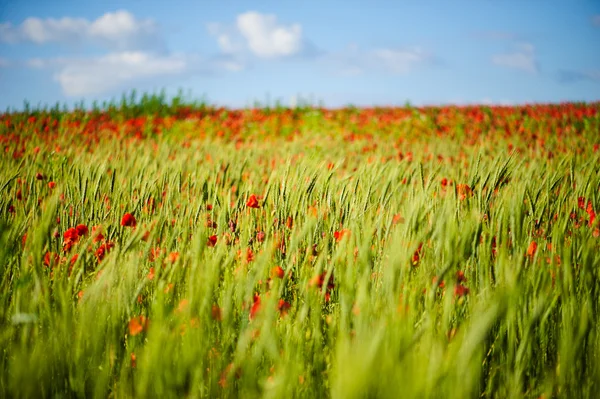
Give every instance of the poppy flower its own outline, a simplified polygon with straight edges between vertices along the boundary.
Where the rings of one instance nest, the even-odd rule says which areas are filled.
[[[211,310],[211,315],[212,319],[217,321],[221,321],[222,317],[221,310],[219,306],[215,304],[213,304]]]
[[[593,208],[593,205],[591,201],[589,199],[588,201],[586,211],[587,212],[590,219],[589,220],[589,226],[592,226],[595,220],[596,216],[596,214]]]
[[[460,201],[467,199],[466,198],[472,196],[473,192],[470,186],[466,184],[458,184],[456,188],[457,188],[457,193]]]
[[[412,264],[413,266],[417,266],[419,262],[422,255],[422,249],[423,245],[424,244],[420,243],[417,249],[414,253],[412,257]]]
[[[96,243],[102,241],[104,238],[104,236],[101,231],[101,226],[93,226],[92,229],[93,242]]]
[[[88,230],[89,231],[87,226],[83,224],[80,224],[75,227],[75,228],[77,232],[78,236],[84,236],[88,234]]]
[[[471,291],[467,287],[459,283],[455,285],[454,292],[455,296],[460,297],[466,296]]]
[[[537,243],[534,241],[532,241],[528,247],[527,252],[527,256],[532,257],[534,256],[536,251],[537,251]]]
[[[44,257],[44,262],[43,262],[46,267],[48,267],[56,265],[59,261],[59,255],[56,253],[50,252],[46,252],[46,253]]]
[[[56,185],[57,184],[53,181],[49,181],[51,182],[48,182],[48,185],[49,189],[54,189]]]
[[[287,313],[291,306],[288,302],[282,299],[280,299],[278,303],[278,310],[282,316],[287,314]]]
[[[246,205],[247,207],[252,208],[259,208],[259,203],[257,198],[256,195],[252,194],[248,199]]]
[[[177,252],[171,252],[168,257],[169,261],[169,262],[174,263],[178,260],[179,256],[179,253]]]
[[[132,337],[133,336],[137,335],[146,330],[147,330],[148,326],[148,320],[145,316],[141,315],[143,316],[138,316],[131,319],[128,324],[129,333]]]
[[[212,235],[208,237],[208,241],[207,245],[210,247],[214,247],[216,245],[218,237],[216,235]]]
[[[131,227],[135,227],[137,224],[137,222],[134,216],[130,213],[127,213],[122,217],[121,222],[121,226]]]
[[[346,229],[341,229],[343,230],[335,231],[334,233],[334,237],[336,241],[336,242],[340,242],[343,238],[343,237],[351,235],[350,234],[350,230]]]
[[[99,262],[103,260],[105,255],[114,247],[114,244],[110,242],[107,242],[103,244],[96,250],[95,254],[98,261]]]
[[[255,294],[253,298],[253,303],[250,312],[249,316],[249,320],[253,320],[260,309],[261,303],[261,299],[259,295]]]
[[[274,266],[271,271],[271,275],[274,279],[276,277],[282,279],[283,279],[285,273],[283,269],[279,266]]]

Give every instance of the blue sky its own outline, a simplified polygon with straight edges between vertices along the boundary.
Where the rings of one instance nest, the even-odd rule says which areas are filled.
[[[231,107],[241,107],[278,100],[288,106],[303,100],[334,107],[350,104],[359,105],[445,104],[487,103],[504,104],[600,100],[600,1],[587,1],[353,1],[253,2],[143,1],[8,1],[0,2],[0,109],[22,108],[24,99],[33,105],[111,100],[132,89],[151,92],[165,88],[170,96],[180,88],[196,99],[204,97],[211,103]]]

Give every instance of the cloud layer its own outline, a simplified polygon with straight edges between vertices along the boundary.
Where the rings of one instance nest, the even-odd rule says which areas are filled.
[[[400,75],[406,74],[421,67],[432,64],[435,59],[432,54],[419,47],[399,48],[377,48],[369,50],[364,50],[353,44],[346,48],[343,52],[331,55],[326,59],[333,65],[335,72],[345,76],[353,76],[365,73],[370,71]]]
[[[287,24],[280,23],[275,14],[263,14],[252,11],[239,14],[233,27],[218,23],[211,23],[207,25],[208,33],[215,37],[222,52],[228,54],[240,54],[246,51],[259,58],[270,59],[286,57],[300,54],[310,47],[303,37],[302,27],[299,23]]]
[[[520,70],[534,74],[539,73],[539,67],[535,55],[535,48],[532,44],[526,43],[520,43],[515,46],[515,50],[512,52],[493,55],[491,59],[492,63],[499,66]]]
[[[111,50],[122,50],[146,48],[153,48],[162,43],[157,23],[151,19],[140,20],[126,10],[120,10],[107,13],[92,21],[82,18],[74,18],[66,17],[59,19],[48,18],[44,19],[33,17],[25,19],[21,24],[14,26],[10,23],[0,23],[0,41],[13,44],[30,42],[40,45],[49,43],[70,44],[79,44],[90,43],[100,45]]]

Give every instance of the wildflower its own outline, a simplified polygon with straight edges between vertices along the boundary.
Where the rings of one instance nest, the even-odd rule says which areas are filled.
[[[125,213],[121,220],[121,226],[131,227],[135,227],[137,224],[137,222],[134,216],[130,213]]]
[[[405,220],[401,214],[395,214],[392,219],[392,222],[393,224],[404,223]]]
[[[216,245],[218,237],[216,236],[218,235],[212,235],[208,237],[208,241],[207,245],[210,247],[214,247]]]
[[[249,316],[249,320],[253,320],[260,309],[261,303],[261,299],[259,295],[255,294],[253,298],[253,303],[250,312]]]
[[[92,241],[95,243],[104,240],[104,236],[102,233],[102,227],[100,226],[95,226],[93,227],[92,228],[92,237],[93,237]]]
[[[147,330],[148,326],[148,320],[145,316],[141,315],[143,316],[138,316],[131,319],[128,324],[129,333],[132,337],[133,336],[137,335],[146,330]]]
[[[84,236],[88,234],[88,230],[89,231],[87,226],[83,224],[80,224],[75,227],[75,228],[79,237]]]
[[[286,315],[291,306],[288,302],[282,299],[280,299],[278,303],[278,310],[282,316]]]
[[[346,229],[341,229],[343,230],[335,231],[334,233],[334,237],[336,241],[336,242],[340,242],[343,238],[344,237],[350,235],[350,230]]]
[[[272,268],[271,272],[271,276],[274,278],[276,277],[282,279],[284,278],[284,274],[285,274],[284,270],[279,266],[276,266]]]
[[[96,250],[95,255],[99,263],[103,260],[105,255],[115,246],[112,242],[106,242],[103,244]]]
[[[594,211],[592,202],[589,199],[588,201],[586,211],[587,212],[590,219],[589,220],[589,226],[591,227],[595,221],[596,215],[595,211]]]
[[[325,283],[326,272],[324,272],[312,278],[309,283],[310,286],[315,286],[321,289]],[[327,282],[325,297],[325,300],[328,301],[330,300],[330,292],[335,288],[333,272]]]
[[[169,262],[174,263],[178,260],[179,256],[179,253],[177,252],[171,252],[169,255],[168,260],[169,258]]]
[[[53,181],[49,181],[51,182],[48,182],[48,188],[50,189],[54,189],[56,185],[57,184]]]
[[[469,288],[468,288],[460,283],[459,283],[455,285],[454,291],[454,295],[460,297],[466,296],[470,292]]]
[[[252,208],[259,208],[259,203],[257,198],[256,195],[252,194],[249,198],[246,204],[247,207]]]
[[[459,200],[465,200],[466,198],[471,196],[473,192],[470,186],[466,184],[458,184],[456,188],[457,189],[457,193],[459,197]]]
[[[212,319],[217,321],[221,321],[222,317],[221,310],[219,306],[215,304],[213,304],[211,310],[211,315]]]
[[[55,253],[51,252],[46,252],[45,256],[44,257],[44,264],[47,268],[48,267],[56,265],[59,261],[59,255]]]
[[[537,243],[534,241],[532,241],[528,247],[527,252],[527,256],[532,257],[534,256],[537,249]]]
[[[423,245],[424,244],[420,243],[417,249],[414,253],[411,260],[412,260],[412,264],[413,266],[417,266],[421,258],[422,254],[422,249]]]

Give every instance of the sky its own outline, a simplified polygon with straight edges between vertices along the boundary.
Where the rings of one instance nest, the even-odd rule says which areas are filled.
[[[233,108],[280,103],[287,106],[306,103],[337,107],[346,105],[371,106],[459,104],[513,104],[600,100],[600,1],[567,0],[415,1],[267,1],[124,1],[0,0],[0,109],[22,109],[25,100],[33,106],[116,100],[129,91],[156,93],[164,89],[169,97],[182,90],[187,98]]]

